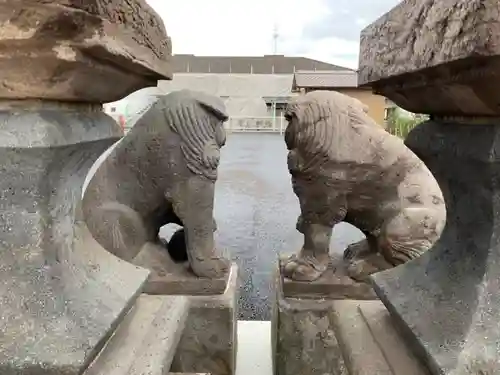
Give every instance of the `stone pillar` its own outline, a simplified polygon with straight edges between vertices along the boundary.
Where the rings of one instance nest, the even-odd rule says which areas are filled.
[[[373,281],[376,291],[415,353],[434,375],[500,374],[500,229],[499,224],[500,166],[500,9],[496,1],[471,0],[429,1],[406,0],[362,32],[359,78],[361,85],[371,86],[376,93],[386,96],[400,106],[412,112],[430,114],[432,120],[418,127],[406,138],[406,144],[426,163],[437,179],[445,196],[448,214],[446,227],[439,242],[424,256],[403,266],[375,275]]]
[[[120,1],[96,0],[87,2],[63,0],[37,2],[23,1],[4,1],[0,6],[0,40],[4,53],[0,54],[0,295],[1,314],[0,325],[0,371],[2,375],[36,374],[51,375],[55,374],[74,375],[81,374],[102,347],[124,314],[129,311],[148,275],[147,271],[122,261],[109,254],[92,239],[81,221],[80,204],[83,183],[89,169],[101,153],[121,136],[119,125],[102,112],[102,103],[117,100],[143,87],[156,85],[157,80],[171,78],[169,65],[170,43],[159,17],[141,0]]]
[[[368,284],[359,284],[349,278],[338,265],[340,259],[334,259],[325,274],[313,282],[300,282],[287,279],[283,274],[283,259],[276,273],[276,295],[272,317],[273,366],[275,375],[426,375],[426,371],[402,342],[388,316],[388,312],[380,301],[376,300],[373,292]]]
[[[182,373],[204,373],[216,375],[234,375],[236,371],[237,335],[238,302],[238,268],[234,263],[227,278],[225,287],[221,290],[213,289],[206,290],[206,294],[188,295],[190,303],[190,310],[187,316],[186,325],[172,363],[171,371]],[[204,290],[203,286],[199,285],[198,291]],[[198,279],[200,285],[204,280]]]
[[[147,283],[144,287],[143,292],[152,295],[163,295],[187,297],[190,305],[184,329],[173,360],[171,370],[180,373],[207,373],[215,375],[234,375],[236,371],[238,301],[239,280],[238,273],[238,267],[233,263],[228,274],[224,277],[219,279],[204,279],[197,277],[187,269],[187,264],[177,265],[172,263],[170,258],[163,248],[159,251],[148,243],[134,260],[134,264],[139,265],[152,271]]]

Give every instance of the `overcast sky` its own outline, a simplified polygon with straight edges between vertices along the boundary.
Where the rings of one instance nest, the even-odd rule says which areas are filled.
[[[361,29],[395,6],[401,0],[209,0],[147,0],[152,7],[161,15],[165,23],[168,34],[172,37],[174,53],[188,53],[200,55],[261,55],[273,53],[273,30],[276,23],[279,32],[278,53],[290,56],[304,56],[357,69],[358,60],[359,36]]]

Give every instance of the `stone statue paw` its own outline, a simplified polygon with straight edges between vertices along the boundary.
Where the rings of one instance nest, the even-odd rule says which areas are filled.
[[[304,254],[296,255],[295,254],[288,258],[284,265],[283,270],[284,276],[290,279],[298,281],[312,281],[316,280],[325,272],[328,267],[329,261],[329,257],[318,258],[311,255],[302,255]]]
[[[347,268],[347,273],[349,277],[357,281],[362,282],[368,282],[369,275],[388,269],[393,268],[393,265],[386,261],[383,256],[377,253],[373,253],[368,255],[361,259],[356,259],[348,263]]]
[[[212,256],[214,257],[204,258],[199,257],[193,258],[190,265],[192,270],[195,275],[201,278],[208,278],[215,279],[224,277],[228,273],[230,266],[230,261],[222,257]]]
[[[351,261],[357,259],[361,259],[367,256],[376,252],[377,251],[371,248],[367,239],[362,240],[357,242],[349,245],[344,252],[343,257],[345,261]]]

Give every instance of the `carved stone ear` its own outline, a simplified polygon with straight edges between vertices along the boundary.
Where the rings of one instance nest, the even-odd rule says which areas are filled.
[[[219,147],[223,147],[225,145],[226,141],[226,132],[223,126],[217,126],[215,130],[215,139],[216,143]]]
[[[217,118],[221,121],[227,121],[229,117],[224,103],[219,97],[211,95],[206,94],[202,92],[193,92],[193,96],[198,103],[205,109],[211,113]]]
[[[229,117],[225,110],[225,108],[218,108],[214,106],[208,104],[204,102],[199,101],[199,104],[205,109],[211,113],[218,119],[223,122],[227,121]]]
[[[359,108],[366,114],[368,114],[369,108],[369,107],[358,99],[354,98],[352,98],[353,102],[353,104],[351,104],[351,106]]]

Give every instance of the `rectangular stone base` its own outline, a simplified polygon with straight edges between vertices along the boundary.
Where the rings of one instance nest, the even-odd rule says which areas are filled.
[[[313,299],[323,298],[334,299],[348,299],[369,300],[378,299],[372,288],[369,284],[357,282],[348,276],[343,261],[341,257],[332,257],[327,271],[318,279],[312,282],[302,282],[289,279],[281,275],[281,281],[284,297],[290,298]],[[284,259],[280,259],[279,267],[281,270],[284,264]]]
[[[190,308],[186,323],[186,327],[184,331],[171,367],[171,372],[186,373],[209,373],[213,375],[231,375],[235,374],[236,365],[237,331],[238,268],[234,263],[231,268],[225,290],[222,294],[190,296]]]
[[[154,244],[147,243],[133,260],[135,265],[149,269],[151,272],[147,282],[142,291],[147,294],[158,295],[185,295],[194,296],[201,295],[208,296],[225,294],[230,276],[228,272],[224,277],[217,279],[200,278],[194,275],[188,268],[188,263],[178,264],[173,262],[165,249]]]
[[[283,292],[283,284],[278,276],[277,289],[277,296],[273,311],[272,331],[274,368],[274,375],[429,375],[409,350],[396,330],[387,310],[379,300],[366,301],[356,300],[286,298]]]

